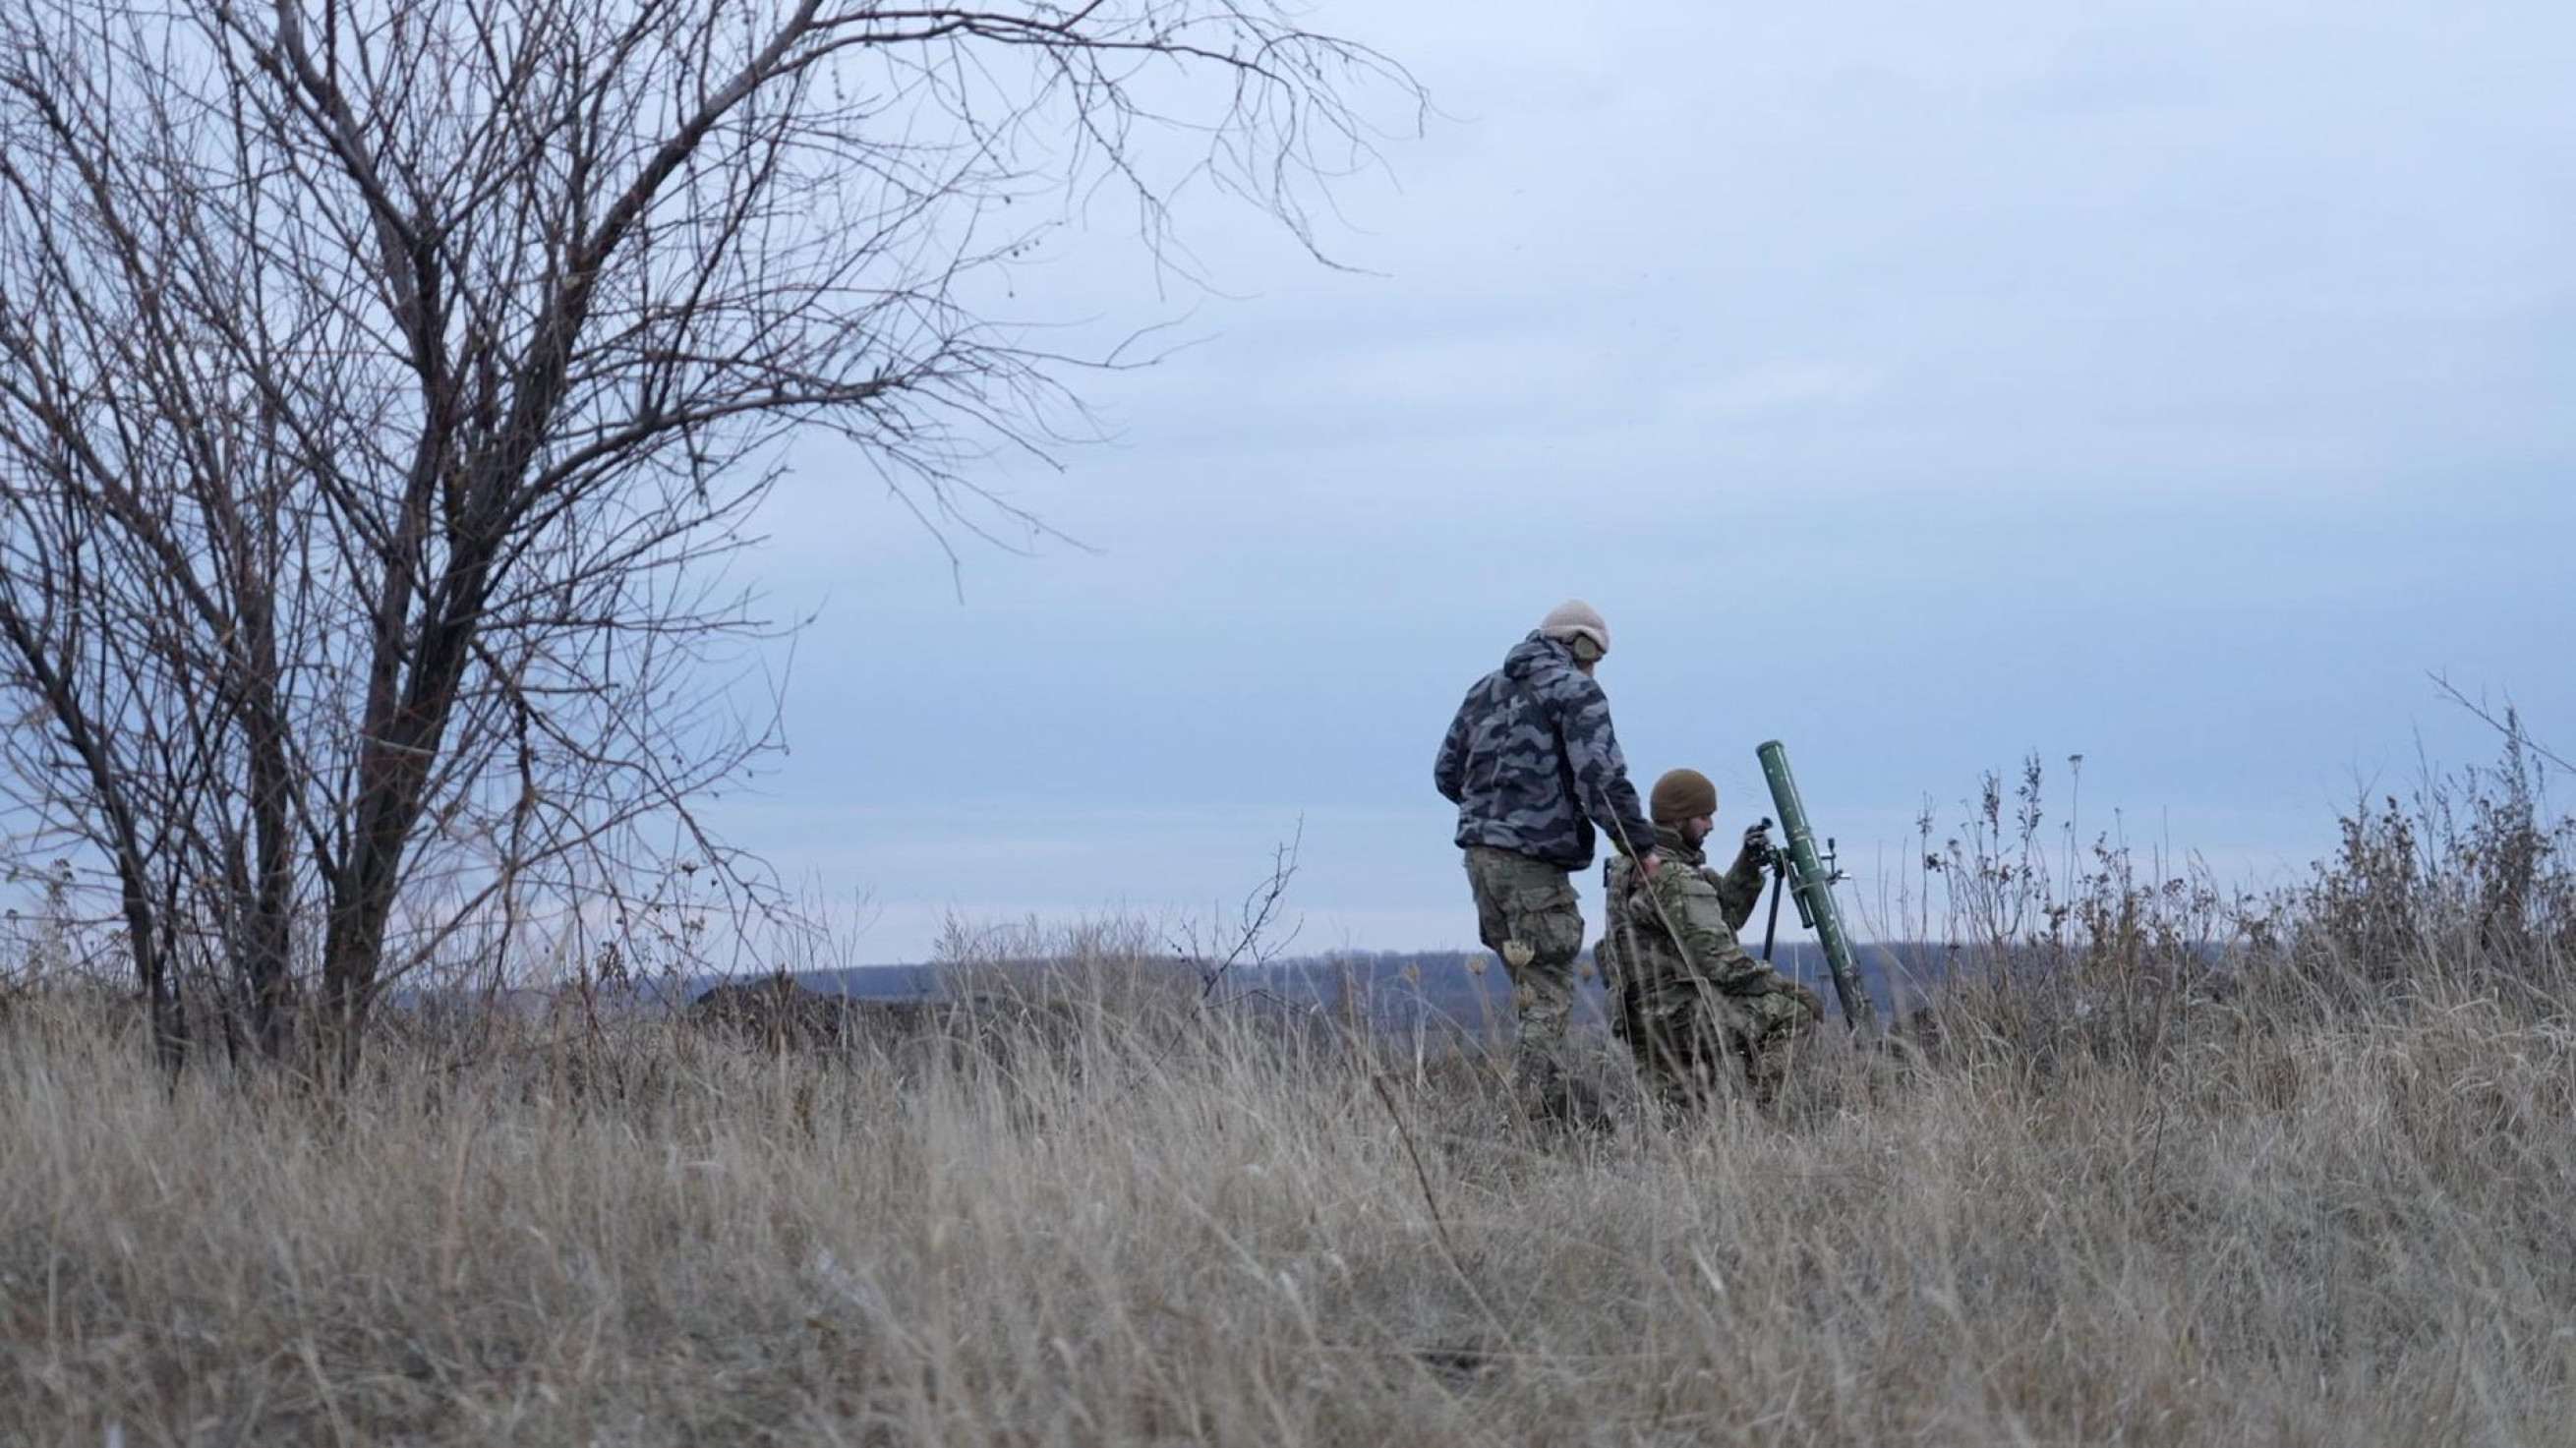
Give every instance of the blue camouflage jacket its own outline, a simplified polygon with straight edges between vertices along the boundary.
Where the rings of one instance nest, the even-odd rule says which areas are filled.
[[[1594,858],[1597,823],[1619,847],[1624,837],[1640,852],[1654,848],[1655,835],[1628,775],[1602,688],[1578,668],[1567,646],[1534,632],[1508,653],[1502,668],[1480,680],[1467,694],[1439,750],[1434,781],[1441,795],[1460,807],[1456,843],[1508,849],[1570,870],[1586,868]]]

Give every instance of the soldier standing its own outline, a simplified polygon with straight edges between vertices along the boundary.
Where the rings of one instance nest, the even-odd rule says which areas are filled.
[[[1459,811],[1456,834],[1477,908],[1481,939],[1503,960],[1514,984],[1518,1035],[1514,1061],[1515,1085],[1543,1116],[1561,1121],[1575,1114],[1564,1076],[1563,1057],[1584,930],[1571,875],[1594,860],[1597,824],[1647,879],[1657,872],[1653,833],[1627,772],[1594,668],[1610,647],[1607,625],[1590,605],[1571,600],[1555,609],[1467,694],[1442,743],[1435,766],[1435,786]]]
[[[1698,771],[1678,769],[1661,776],[1650,794],[1658,847],[1669,863],[1647,878],[1614,859],[1605,872],[1608,921],[1596,959],[1609,986],[1611,1028],[1627,1042],[1647,1083],[1670,1109],[1689,1109],[1705,1101],[1734,1057],[1757,1102],[1768,1105],[1781,1085],[1789,1042],[1821,1020],[1824,1008],[1815,993],[1744,950],[1735,936],[1760,897],[1770,849],[1761,824],[1747,830],[1732,866],[1723,875],[1707,868],[1703,849],[1718,809],[1714,784]]]

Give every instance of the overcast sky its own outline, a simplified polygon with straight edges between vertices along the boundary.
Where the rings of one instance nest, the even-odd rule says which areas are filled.
[[[722,810],[732,834],[819,896],[873,900],[862,958],[920,959],[941,919],[1205,909],[1238,896],[1303,819],[1302,948],[1471,946],[1474,925],[1430,760],[1459,695],[1562,597],[1592,600],[1615,633],[1602,676],[1638,782],[1685,763],[1718,779],[1727,826],[1767,813],[1754,745],[1787,740],[1819,826],[1840,836],[1868,915],[1927,798],[1947,829],[1982,771],[2040,753],[2063,821],[2065,756],[2083,754],[2082,826],[2193,851],[2250,885],[2295,878],[2357,789],[2410,784],[2421,745],[2444,764],[2487,758],[2492,739],[2434,695],[2427,669],[2520,702],[2544,738],[2574,741],[2576,462],[2576,10],[2550,3],[1640,3],[1590,10],[1524,3],[1325,0],[1312,23],[1375,43],[1413,68],[1439,108],[1424,137],[1387,145],[1388,175],[1354,182],[1328,246],[1359,273],[1318,268],[1255,216],[1203,204],[1181,219],[1220,292],[1166,291],[1113,227],[1065,239],[1017,292],[1027,315],[1176,321],[1197,344],[1153,370],[1085,382],[1120,440],[983,478],[1096,550],[966,551],[961,602],[942,553],[846,454],[800,446],[755,565],[778,611],[821,610],[797,645],[786,708],[793,752]]]

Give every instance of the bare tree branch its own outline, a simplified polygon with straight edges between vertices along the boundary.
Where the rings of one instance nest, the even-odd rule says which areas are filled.
[[[2536,742],[2522,726],[2517,712],[2508,705],[2504,719],[2500,719],[2481,701],[2473,701],[2439,671],[2428,671],[2428,677],[2440,693],[2456,705],[2531,752],[2535,756],[2562,770],[2576,771],[2566,760]]]
[[[271,1056],[311,1039],[322,1077],[348,1073],[373,1004],[415,964],[475,939],[500,956],[531,918],[602,929],[668,865],[697,874],[737,912],[775,900],[774,881],[705,826],[698,805],[777,745],[776,712],[736,708],[720,671],[780,634],[721,570],[747,543],[788,439],[817,428],[846,440],[939,546],[1052,536],[977,474],[999,453],[1043,459],[1096,434],[1073,380],[1124,355],[1070,356],[987,308],[1023,255],[1105,193],[1127,196],[1156,265],[1183,270],[1170,203],[1203,179],[1268,215],[1320,256],[1310,217],[1382,134],[1353,105],[1360,90],[1389,93],[1418,125],[1420,95],[1403,71],[1366,48],[1305,30],[1267,0],[1122,0],[949,8],[764,0],[22,0],[0,15],[0,699],[28,724],[0,735],[0,836],[70,854],[76,886],[112,899],[167,1060],[187,1048],[186,989],[216,989]],[[1247,936],[1269,925],[1277,893],[1247,905]]]

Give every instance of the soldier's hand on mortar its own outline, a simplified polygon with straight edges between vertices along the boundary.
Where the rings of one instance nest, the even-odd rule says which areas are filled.
[[[1815,991],[1801,982],[1784,979],[1785,992],[1795,998],[1814,1020],[1820,1022],[1824,1019],[1825,1011],[1821,999]]]
[[[1760,867],[1768,867],[1772,861],[1773,850],[1768,837],[1768,821],[1747,827],[1742,837],[1742,850]]]

